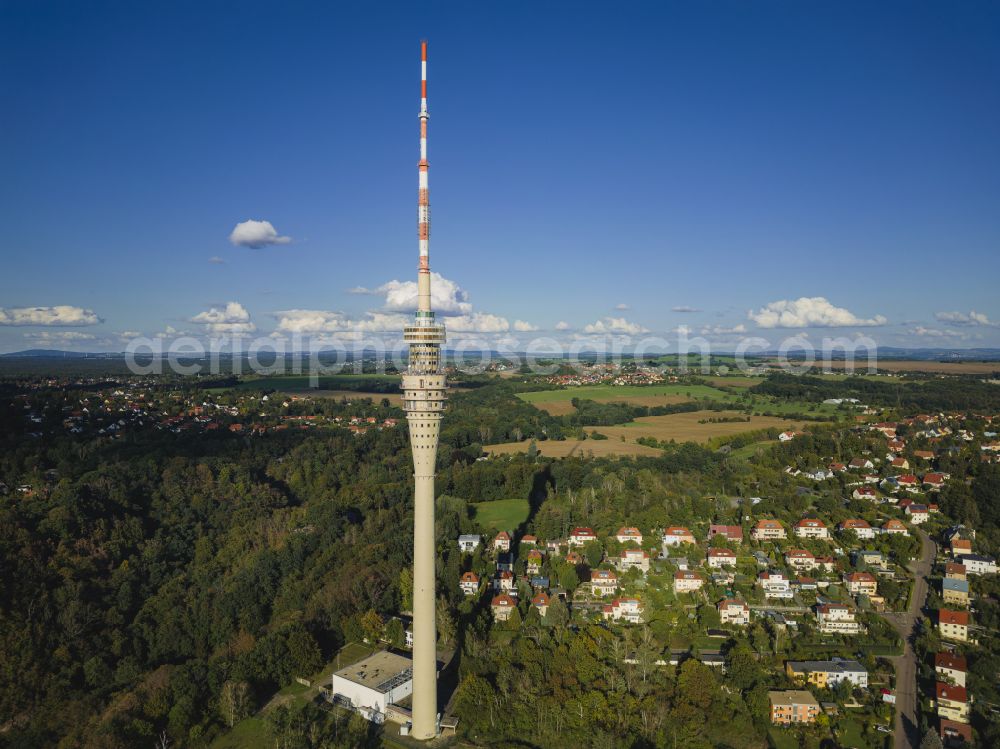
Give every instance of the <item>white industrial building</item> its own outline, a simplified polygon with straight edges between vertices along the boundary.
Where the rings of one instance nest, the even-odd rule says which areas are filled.
[[[385,721],[388,706],[399,703],[411,695],[413,690],[411,658],[386,651],[379,651],[356,663],[336,671],[332,676],[331,695],[334,702],[355,710],[371,722],[380,723]]]

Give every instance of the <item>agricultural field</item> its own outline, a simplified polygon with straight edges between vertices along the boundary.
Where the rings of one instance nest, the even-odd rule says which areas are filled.
[[[473,518],[483,527],[488,529],[512,531],[527,519],[530,509],[528,501],[524,499],[505,499],[472,504]]]
[[[588,457],[631,456],[641,455],[646,456],[657,456],[662,454],[661,450],[629,442],[623,442],[619,440],[591,440],[550,440],[535,443],[540,455],[553,458],[574,457]],[[501,455],[527,452],[530,444],[529,439],[520,442],[485,445],[484,450],[491,455]]]
[[[994,372],[1000,371],[1000,361],[968,361],[954,362],[903,360],[888,360],[878,359],[876,363],[879,371],[894,372],[914,372],[939,374],[962,375],[990,374]],[[855,372],[860,373],[867,372],[867,359],[860,357],[854,363]],[[843,370],[847,364],[843,361],[830,361],[829,368],[834,371]]]
[[[696,398],[711,398],[721,400],[731,400],[730,395],[713,387],[702,385],[622,386],[606,385],[598,385],[555,390],[520,393],[519,398],[554,416],[570,414],[574,410],[571,402],[574,398],[592,400],[600,403],[621,402],[644,406],[658,406],[686,402]]]
[[[610,442],[620,442],[623,437],[626,442],[632,442],[641,437],[650,437],[663,441],[683,441],[706,442],[712,438],[729,436],[750,431],[775,427],[789,430],[802,429],[803,423],[792,420],[768,416],[750,416],[750,421],[728,422],[719,423],[705,421],[712,418],[739,418],[745,416],[739,411],[700,411],[662,416],[642,417],[625,425],[606,427],[599,427],[594,430],[608,436]]]

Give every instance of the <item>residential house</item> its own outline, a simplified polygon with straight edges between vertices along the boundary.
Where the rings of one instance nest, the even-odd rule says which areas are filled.
[[[932,460],[934,457],[934,452],[929,450],[914,450],[913,453],[914,457],[921,460]]]
[[[479,577],[473,572],[469,571],[462,574],[460,581],[460,587],[466,596],[474,596],[478,591],[480,582]]]
[[[571,550],[567,552],[565,557],[565,561],[570,564],[574,566],[578,566],[584,564],[584,559],[576,550]]]
[[[569,537],[568,542],[570,546],[582,546],[588,542],[598,540],[593,530],[588,527],[575,527]]]
[[[618,586],[618,581],[616,573],[611,570],[596,569],[591,571],[590,585],[592,595],[597,596],[602,596],[614,594],[617,590]]]
[[[504,552],[509,552],[511,548],[511,535],[506,531],[500,531],[494,539],[492,545],[493,551]]]
[[[965,657],[946,652],[940,652],[935,654],[935,667],[936,677],[938,681],[959,686],[966,687],[967,662]]]
[[[538,544],[538,540],[536,536],[530,534],[526,534],[520,538],[520,545],[531,546],[535,546]]]
[[[908,460],[904,457],[896,457],[891,460],[891,465],[894,469],[906,471],[910,469],[910,465]]]
[[[854,489],[852,493],[852,498],[858,500],[877,501],[878,496],[876,490],[870,486],[861,486]]]
[[[942,598],[945,604],[966,607],[969,605],[969,584],[967,580],[945,578],[941,580]]]
[[[881,530],[882,533],[906,535],[909,535],[909,531],[903,523],[897,519],[892,518],[882,525]]]
[[[685,527],[672,526],[667,528],[662,535],[662,544],[664,548],[682,545],[683,544],[696,544],[695,538],[689,529]]]
[[[695,571],[678,571],[674,573],[673,589],[675,593],[679,593],[690,592],[700,590],[704,583],[703,579],[699,573]]]
[[[494,591],[499,592],[504,592],[516,595],[516,590],[515,585],[516,579],[514,575],[511,571],[501,570],[497,574],[493,582]]]
[[[758,583],[763,590],[766,598],[771,598],[784,599],[793,597],[793,593],[791,589],[789,580],[783,573],[777,572],[761,572],[758,576]]]
[[[969,614],[965,611],[957,611],[946,609],[940,609],[938,612],[938,623],[940,634],[942,638],[954,641],[964,642],[968,641]]]
[[[963,554],[959,559],[966,570],[968,574],[973,574],[980,575],[997,573],[997,565],[994,559],[982,555],[972,554]]]
[[[872,550],[864,549],[851,552],[852,563],[856,565],[862,563],[872,565],[881,565],[884,561],[884,555],[880,552],[876,550]]]
[[[912,524],[917,525],[926,522],[929,518],[929,511],[926,505],[916,504],[911,504],[905,508],[905,513]]]
[[[546,592],[541,591],[534,596],[531,601],[532,606],[537,610],[540,616],[544,617],[547,613],[548,608],[550,604],[550,597]]]
[[[708,540],[710,541],[718,535],[738,544],[743,542],[743,531],[741,525],[730,525],[712,524],[709,529]]]
[[[857,661],[835,658],[827,661],[787,661],[785,670],[789,678],[800,683],[809,683],[821,689],[833,688],[845,681],[858,688],[868,688],[869,676],[867,670]]]
[[[951,539],[950,548],[951,553],[954,558],[958,558],[964,555],[968,555],[972,553],[972,540],[956,537]]]
[[[816,566],[828,572],[833,572],[836,566],[836,562],[832,556],[820,556],[815,558]]]
[[[843,580],[845,586],[852,595],[862,595],[872,596],[877,593],[877,580],[873,574],[866,572],[855,572],[844,575]]]
[[[496,621],[504,622],[508,620],[513,612],[516,608],[516,602],[511,596],[505,593],[501,593],[493,598],[491,602],[491,609],[493,616]]]
[[[967,571],[965,565],[957,562],[946,562],[944,569],[945,579],[954,579],[967,580]]]
[[[897,486],[912,492],[919,492],[919,482],[915,475],[909,474],[904,474],[896,477]]]
[[[468,534],[463,534],[458,537],[458,545],[461,552],[466,553],[473,553],[479,546],[482,538],[478,535]]]
[[[843,532],[852,530],[859,539],[874,539],[875,535],[874,530],[868,522],[862,519],[849,519],[841,522],[838,526],[838,531]]]
[[[968,723],[970,712],[968,695],[965,687],[949,685],[943,682],[935,682],[937,715],[942,718],[962,723]]]
[[[816,565],[816,559],[814,555],[807,550],[797,549],[786,551],[785,558],[786,564],[796,570],[805,570],[814,568]]]
[[[963,747],[972,745],[973,738],[971,725],[946,719],[939,719],[939,736],[945,747]]]
[[[802,690],[786,690],[782,691],[769,691],[768,695],[771,708],[771,723],[784,725],[799,724],[813,724],[820,713],[820,705],[810,692]]]
[[[854,458],[848,463],[849,468],[859,470],[870,470],[874,469],[874,465],[872,461],[866,458]]]
[[[615,558],[615,563],[618,569],[623,572],[633,568],[639,569],[642,573],[648,573],[650,566],[650,558],[648,553],[642,549],[632,548],[624,548],[619,557]]]
[[[603,618],[607,620],[621,621],[623,620],[629,623],[640,623],[642,619],[642,604],[637,598],[622,598],[613,600],[612,603],[604,605],[602,611]]]
[[[856,621],[855,614],[847,605],[829,603],[817,606],[817,619],[819,631],[826,634],[837,634],[850,635],[857,634],[863,631],[863,626]]]
[[[537,575],[541,570],[543,562],[543,555],[540,549],[534,548],[530,548],[526,556],[526,571],[528,575]]]
[[[825,539],[829,539],[829,532],[825,524],[821,520],[814,518],[804,518],[795,524],[794,529],[794,534],[802,538]]]
[[[499,571],[504,571],[513,572],[514,556],[512,552],[502,552],[497,555],[496,568]]]
[[[623,527],[618,529],[615,537],[618,542],[621,543],[633,542],[641,547],[643,540],[643,535],[636,527]]]
[[[790,441],[801,433],[794,431],[784,431],[778,435],[779,441],[784,442]]]
[[[720,616],[720,620],[723,625],[732,624],[744,626],[749,624],[750,616],[750,611],[749,607],[743,600],[734,598],[725,598],[716,605]]]
[[[757,522],[751,532],[751,537],[757,541],[784,539],[786,538],[786,531],[779,521],[771,519],[762,519]]]
[[[736,566],[737,555],[731,550],[724,548],[710,548],[707,553],[707,563],[709,568],[721,568],[727,566]]]
[[[924,486],[933,491],[939,490],[945,485],[946,478],[944,473],[925,473],[922,480]]]

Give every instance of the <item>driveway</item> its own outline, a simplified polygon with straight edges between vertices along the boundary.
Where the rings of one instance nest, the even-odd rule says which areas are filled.
[[[927,591],[927,577],[931,570],[936,554],[936,547],[927,534],[916,528],[921,544],[920,557],[912,563],[909,568],[914,578],[914,583],[909,606],[906,612],[882,614],[884,618],[899,632],[904,642],[904,655],[889,659],[894,663],[896,678],[896,695],[894,737],[894,749],[917,749],[921,739],[919,727],[917,684],[917,658],[912,646],[912,641],[915,635],[914,628],[926,599]]]

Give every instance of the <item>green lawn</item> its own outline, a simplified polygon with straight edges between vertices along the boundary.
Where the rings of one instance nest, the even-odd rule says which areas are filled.
[[[871,742],[867,740],[863,737],[862,728],[861,724],[854,720],[849,718],[842,718],[837,721],[836,728],[837,739],[840,745],[844,749],[867,749],[872,746]]]
[[[483,528],[512,531],[527,519],[530,509],[528,501],[524,499],[507,499],[472,504],[473,512],[473,517]]]
[[[550,390],[520,393],[517,396],[528,403],[568,400],[575,398],[604,400],[616,398],[682,395],[694,398],[712,398],[722,400],[731,400],[731,395],[715,388],[702,385],[624,386],[599,385],[591,386],[573,387],[562,390]]]
[[[771,745],[776,749],[799,749],[799,744],[798,739],[790,729],[786,729],[775,726],[768,729],[768,735]]]
[[[753,443],[731,451],[729,454],[731,457],[746,458],[752,458],[756,456],[758,449],[768,449],[773,445],[778,444],[778,440],[765,440],[759,442]]]
[[[273,741],[263,719],[253,717],[244,720],[239,723],[229,732],[212,743],[212,749],[272,749]]]

